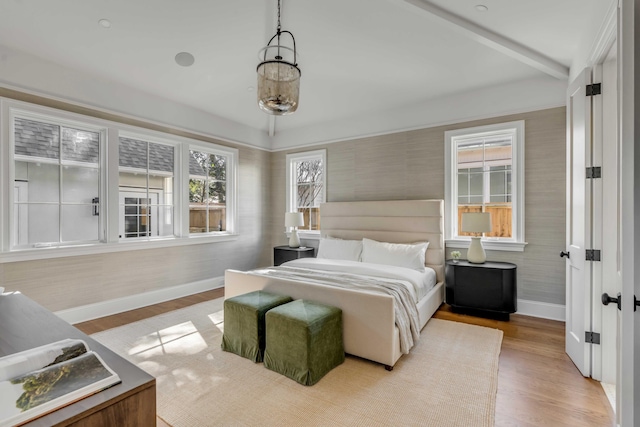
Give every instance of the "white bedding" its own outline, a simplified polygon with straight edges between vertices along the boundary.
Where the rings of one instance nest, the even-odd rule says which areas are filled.
[[[289,264],[251,271],[252,274],[262,275],[282,279],[294,280],[303,282],[320,284],[324,286],[384,294],[391,296],[394,300],[394,321],[399,331],[400,351],[406,355],[420,337],[419,315],[416,303],[412,295],[413,284],[409,281],[398,279],[394,279],[340,271],[306,268]]]
[[[281,264],[284,266],[312,269],[326,271],[332,271],[404,281],[415,303],[424,297],[433,287],[436,283],[436,272],[432,269],[425,266],[425,271],[420,271],[408,268],[354,261],[339,260],[312,258],[302,258]]]

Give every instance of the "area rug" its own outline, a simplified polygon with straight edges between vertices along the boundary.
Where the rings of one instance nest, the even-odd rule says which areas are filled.
[[[390,373],[382,365],[351,356],[341,365],[331,371],[314,386],[306,387],[237,355],[221,351],[220,345],[223,328],[223,299],[219,298],[92,335],[91,336],[157,378],[157,415],[173,427],[216,426],[360,426],[418,425],[425,426],[494,426],[498,371],[498,363],[503,331],[432,318],[422,331],[420,339],[409,355],[402,356]]]

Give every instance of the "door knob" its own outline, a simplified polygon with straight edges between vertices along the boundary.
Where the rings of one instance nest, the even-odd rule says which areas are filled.
[[[603,293],[601,297],[602,303],[603,305],[607,305],[612,302],[616,303],[617,305],[618,310],[621,310],[621,303],[622,305],[621,298],[621,293],[617,293],[617,298],[610,297],[607,293]]]
[[[570,252],[565,252],[563,251],[560,253],[560,257],[563,257],[567,256],[565,257],[570,258]]]

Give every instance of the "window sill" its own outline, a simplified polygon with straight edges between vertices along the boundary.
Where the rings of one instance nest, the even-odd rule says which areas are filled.
[[[298,230],[298,235],[300,239],[313,240],[320,240],[321,236],[321,235],[320,231],[319,231]],[[291,232],[285,232],[285,233],[288,239],[289,238],[291,234]]]
[[[520,252],[524,252],[525,247],[527,244],[527,242],[523,242],[487,240],[483,239],[482,241],[482,245],[485,250],[505,251]],[[448,239],[444,241],[447,248],[455,248],[468,249],[470,244],[470,240],[462,239]]]
[[[199,236],[179,237],[146,241],[137,241],[129,242],[123,241],[111,243],[104,243],[59,247],[37,248],[22,249],[0,254],[0,264],[5,263],[36,260],[89,255],[138,250],[153,249],[170,247],[233,241],[238,239],[239,234],[221,234],[210,236]]]

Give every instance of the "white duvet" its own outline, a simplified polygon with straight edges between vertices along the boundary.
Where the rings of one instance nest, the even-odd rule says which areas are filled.
[[[424,271],[420,271],[408,268],[354,261],[339,260],[316,258],[302,258],[281,264],[284,266],[325,271],[332,271],[374,277],[380,280],[389,279],[403,282],[408,289],[415,304],[422,299],[436,283],[436,274],[433,269],[426,267]]]

